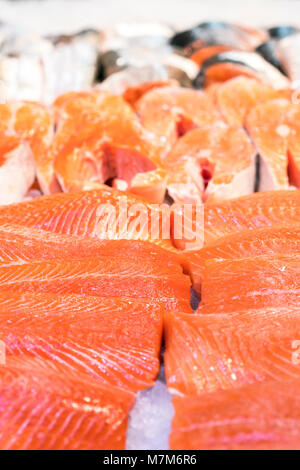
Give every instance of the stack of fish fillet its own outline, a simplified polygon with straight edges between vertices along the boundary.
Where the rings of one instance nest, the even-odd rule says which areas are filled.
[[[170,38],[172,47],[181,49],[181,58],[198,65],[193,85],[202,89],[185,88],[172,74],[149,81],[122,82],[130,67],[115,74],[115,82],[103,82],[99,87],[63,93],[50,104],[20,100],[0,104],[0,352],[0,430],[0,449],[124,449],[129,418],[138,391],[152,387],[159,371],[162,340],[164,334],[166,379],[175,410],[170,439],[171,449],[298,449],[300,440],[299,357],[297,346],[300,336],[299,306],[300,156],[300,112],[290,78],[253,51],[272,34],[240,27],[208,23]],[[200,302],[195,313],[190,306],[190,286]],[[216,48],[216,38],[228,38],[222,53]],[[239,37],[239,51],[231,50]]]
[[[165,361],[167,384],[172,394],[175,413],[170,440],[171,449],[228,449],[233,450],[258,449],[299,449],[300,435],[299,404],[300,366],[299,348],[300,328],[300,257],[300,193],[296,191],[272,191],[258,193],[222,203],[207,205],[205,213],[205,245],[201,250],[185,253],[186,268],[193,280],[193,286],[202,299],[195,313],[168,313],[165,317],[165,338],[166,344]]]
[[[117,204],[115,192],[92,192],[55,195],[1,208],[0,242],[0,308],[1,340],[6,352],[5,362],[0,368],[0,381],[1,427],[0,448],[6,449],[124,449],[129,413],[134,404],[136,392],[152,386],[158,373],[164,310],[191,312],[189,304],[190,281],[183,273],[176,252],[167,248],[169,242],[161,240],[162,248],[156,240],[146,239],[147,233],[127,231],[127,240],[121,239],[99,240],[97,228],[101,231],[101,219],[96,210],[103,200],[108,204]]]

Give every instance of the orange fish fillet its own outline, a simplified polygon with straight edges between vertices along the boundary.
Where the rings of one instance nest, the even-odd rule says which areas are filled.
[[[300,222],[300,192],[296,191],[286,191],[273,191],[257,193],[232,200],[225,201],[221,203],[211,204],[206,205],[204,216],[205,240],[206,245],[210,244],[219,238],[223,236],[246,230],[259,228],[276,225],[288,225]]]
[[[273,100],[255,107],[251,111],[246,120],[246,124],[249,132],[259,152],[261,161],[260,178],[260,189],[263,190],[284,187],[289,183],[300,188],[300,151],[299,147],[300,129],[299,121],[300,117],[299,105],[290,103],[290,100]]]
[[[255,185],[255,150],[244,129],[224,126],[205,126],[191,131],[179,140],[165,159],[165,163],[169,172],[168,179],[168,191],[172,198],[179,202],[197,202],[202,199],[209,202],[242,196],[253,192]],[[192,186],[196,195],[198,189],[198,199],[191,198]]]
[[[98,298],[80,295],[63,295],[57,296],[48,294],[0,292],[0,322],[1,326],[0,339],[5,343],[7,360],[14,356],[27,357],[31,360],[50,362],[54,371],[60,364],[66,372],[85,374],[94,379],[133,392],[153,386],[159,367],[159,359],[162,330],[163,305],[124,298]]]
[[[31,102],[14,102],[7,104],[0,104],[0,132],[10,136],[14,135],[24,140],[29,146],[27,155],[30,148],[35,161],[37,176],[41,189],[45,194],[60,191],[54,172],[52,157],[49,158],[48,149],[53,138],[54,130],[54,121],[51,110],[43,105]],[[26,161],[26,155],[22,158]]]
[[[0,208],[0,224],[7,223],[17,224],[63,234],[76,235],[103,239],[133,239],[151,241],[165,248],[173,250],[170,232],[170,218],[163,219],[159,206],[151,205],[144,200],[133,195],[123,193],[104,186],[99,190],[58,194],[42,197],[16,205]]]
[[[204,303],[220,301],[227,299],[234,299],[242,295],[250,295],[255,292],[268,293],[271,297],[273,293],[285,289],[300,290],[300,256],[290,253],[290,255],[268,255],[240,260],[227,260],[221,261],[215,260],[207,261],[201,289],[201,298]]]
[[[3,205],[22,201],[33,183],[35,178],[35,165],[33,155],[28,143],[24,141],[20,138],[15,136],[10,136],[0,133],[0,205]]]
[[[283,304],[281,307],[258,308],[241,312],[235,311],[231,313],[202,315],[198,314],[168,314],[165,318],[165,339],[166,343],[165,366],[168,387],[175,393],[189,395],[200,395],[204,393],[236,388],[249,384],[269,380],[279,380],[300,379],[300,364],[292,361],[294,352],[293,343],[300,329],[300,308],[296,305],[292,308]]]
[[[300,188],[300,128],[300,117],[299,104],[294,104],[296,105],[291,105],[289,110],[286,116],[286,120],[285,124],[288,129],[288,137],[287,135],[288,143],[288,174],[290,183],[298,188]]]
[[[199,250],[187,252],[183,254],[184,263],[186,271],[191,275],[193,282],[193,287],[197,292],[201,292],[201,282],[205,272],[205,266],[206,262],[213,259],[217,260],[244,259],[267,254],[290,254],[295,253],[300,254],[300,224],[294,224],[296,225],[268,227],[254,230],[247,230],[223,237],[210,245]]]
[[[164,270],[169,269],[170,273],[182,272],[178,269],[181,262],[180,255],[169,250],[165,250],[157,245],[145,241],[135,240],[100,240],[96,238],[87,238],[79,236],[53,233],[35,229],[31,227],[9,224],[2,224],[0,227],[0,265],[21,264],[25,262],[58,258],[77,259],[88,257],[100,258],[115,257],[130,260],[136,260],[137,252],[139,253],[139,259],[144,260],[148,263],[150,259],[153,264],[161,265]]]
[[[40,360],[36,358],[31,359],[23,355],[8,357],[6,366],[0,366],[0,405],[2,410],[0,418],[1,429],[6,429],[0,435],[0,449],[7,450],[116,450],[125,448],[128,417],[129,412],[134,404],[134,394],[95,381],[77,372],[67,371],[63,365],[56,363],[53,369],[53,361]]]
[[[223,83],[217,88],[215,95],[217,104],[227,123],[234,126],[244,126],[245,117],[250,109],[254,106],[260,103],[273,99],[284,96],[284,92],[272,89],[272,87],[257,80],[243,76],[239,76]]]
[[[289,130],[285,123],[285,116],[290,106],[289,101],[283,99],[281,100],[272,100],[258,105],[251,109],[246,119],[246,126],[260,156],[260,171],[259,190],[264,191],[276,189],[287,188],[289,184],[288,178],[287,137]]]
[[[174,80],[168,80],[164,81],[147,81],[135,86],[130,86],[125,89],[122,95],[125,101],[130,104],[134,108],[137,101],[142,98],[145,94],[154,89],[160,88],[168,86],[175,86],[179,84]]]
[[[135,260],[121,259],[117,257],[95,258],[96,257],[73,260],[66,259],[46,260],[42,261],[38,260],[21,264],[5,266],[0,266],[0,289],[16,292],[32,292],[51,293],[59,295],[64,294],[79,294],[106,297],[124,296],[154,300],[164,303],[169,310],[183,308],[185,312],[189,305],[190,291],[190,279],[180,272],[170,272],[170,268],[165,269],[159,264],[139,260],[139,252],[137,251]]]
[[[251,230],[271,226],[281,226],[294,224],[299,222],[300,218],[300,192],[294,191],[279,190],[277,191],[261,192],[222,202],[210,203],[205,204],[201,219],[201,226],[204,231],[202,246],[190,246],[189,239],[192,234],[187,232],[188,237],[183,236],[177,240],[174,236],[174,243],[177,248],[181,250],[195,250],[216,242],[219,238],[245,230]],[[186,226],[193,226],[193,221],[197,220],[196,213],[200,211],[195,204],[186,218]]]
[[[151,90],[142,97],[136,104],[135,108],[140,117],[143,126],[158,138],[162,156],[165,156],[170,150],[179,137],[195,127],[222,121],[221,117],[210,96],[202,91],[187,89],[179,87],[164,87]]]
[[[300,410],[299,393],[300,379],[292,381],[284,382],[266,382],[229,390],[202,395],[201,397],[174,397],[173,402],[175,410],[175,416],[173,420],[170,444],[171,449],[200,450],[278,450],[299,449],[300,435]]]
[[[284,306],[289,306],[292,310],[300,303],[300,289],[295,289],[292,287],[287,286],[287,287],[274,290],[270,293],[269,291],[265,292],[261,290],[249,292],[244,294],[236,295],[232,298],[226,298],[216,301],[201,303],[195,313],[204,314],[215,314],[220,313],[243,312],[252,309],[270,308],[271,307],[276,308]]]
[[[98,91],[85,95],[79,94],[62,101],[62,108],[58,121],[58,128],[50,151],[58,179],[64,191],[85,190],[88,183],[104,183],[110,180],[122,180],[125,189],[133,187],[137,193],[138,187],[134,181],[136,175],[146,173],[160,168],[160,159],[151,135],[142,127],[135,113],[122,97],[113,95],[103,91]],[[153,195],[150,190],[151,176],[147,179],[150,200],[156,202],[162,202],[165,190],[164,177],[160,177],[160,191],[156,186]]]

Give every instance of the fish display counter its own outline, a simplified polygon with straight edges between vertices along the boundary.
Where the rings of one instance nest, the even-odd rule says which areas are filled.
[[[263,15],[261,3],[170,1],[151,3],[151,13],[142,1],[25,1],[19,2],[1,1],[0,22],[0,450],[159,450],[178,451],[223,450],[291,450],[300,449],[300,309],[300,65],[300,2],[265,1]],[[111,452],[106,463],[120,462]]]

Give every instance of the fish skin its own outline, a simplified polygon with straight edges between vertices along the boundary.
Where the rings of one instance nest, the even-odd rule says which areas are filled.
[[[237,46],[244,50],[252,50],[259,44],[268,38],[268,32],[261,30],[247,27],[231,23],[220,21],[206,21],[208,22],[203,22],[187,30],[178,32],[172,37],[170,42],[173,46],[182,48],[190,45],[192,47],[198,43],[211,45],[218,45],[222,44],[233,47]]]
[[[249,385],[241,388],[201,395],[201,397],[181,397],[177,396],[172,399],[175,411],[170,439],[170,449],[175,450],[259,450],[289,450],[299,449],[300,434],[299,393],[300,379],[294,381],[280,382],[271,381]]]
[[[277,226],[268,227],[254,230],[245,230],[220,238],[210,245],[199,250],[191,251],[182,254],[183,263],[185,267],[185,271],[191,276],[193,283],[193,287],[199,294],[201,291],[201,282],[205,273],[205,263],[209,260],[216,260],[245,259],[268,254],[272,255],[277,254],[292,254],[290,253],[300,254],[300,223],[295,225]]]
[[[181,273],[166,273],[160,265],[147,266],[139,261],[137,251],[137,260],[130,260],[115,258],[105,259],[88,258],[71,260],[67,259],[45,260],[41,261],[37,260],[31,262],[0,267],[0,290],[9,290],[13,292],[30,292],[51,293],[59,295],[64,294],[74,294],[89,295],[99,297],[105,297],[126,296],[134,298],[144,298],[150,300],[157,300],[163,303],[170,310],[178,308],[188,308],[190,296],[190,279]]]
[[[175,195],[180,198],[175,202],[197,202],[202,199],[209,202],[242,196],[253,192],[255,185],[255,160],[256,152],[244,129],[222,125],[205,126],[191,131],[179,140],[165,159],[165,163],[171,175],[168,179],[168,191],[173,198],[172,183],[172,172],[176,173],[175,178],[181,168],[187,168],[187,163],[192,161],[193,165],[187,183],[187,188],[183,194]],[[190,201],[190,185],[195,184],[195,194],[198,188],[198,199]],[[237,153],[241,158],[236,158]]]
[[[140,390],[152,387],[159,370],[159,359],[164,308],[162,304],[123,297],[119,298],[93,297],[78,295],[67,295],[63,294],[58,297],[50,294],[30,293],[16,293],[0,291],[0,319],[1,329],[0,338],[6,345],[6,361],[16,356],[49,363],[54,373],[62,367],[66,373],[70,372],[85,375],[97,381],[135,393]]]
[[[274,292],[284,289],[299,290],[300,286],[300,255],[288,254],[290,255],[265,255],[239,260],[226,260],[222,261],[214,260],[206,262],[206,267],[201,288],[201,300],[205,303],[210,302],[221,301],[238,297],[241,295],[250,295],[254,292],[269,293],[270,296]]]
[[[94,190],[71,193],[63,193],[35,198],[33,201],[27,201],[17,205],[11,205],[0,209],[0,224],[11,223],[44,230],[57,233],[105,239],[132,239],[150,241],[170,250],[175,251],[171,240],[169,219],[166,221],[156,235],[152,238],[148,225],[151,210],[161,218],[161,212],[159,207],[151,205],[146,201],[134,195],[126,194],[103,185],[100,190]],[[121,212],[116,211],[116,215],[120,217],[120,231],[114,223],[107,231],[108,214],[104,212],[106,208],[113,210],[121,206],[127,211],[131,210],[128,222],[124,227],[121,222]],[[137,226],[141,221],[141,228]]]
[[[203,62],[201,69],[195,81],[195,87],[203,86],[206,87],[212,84],[225,81],[241,75],[259,80],[271,86],[276,89],[282,89],[289,88],[291,84],[288,78],[275,67],[268,62],[257,53],[237,50],[230,50],[214,55]]]
[[[0,205],[4,205],[22,201],[33,183],[35,178],[35,165],[33,155],[28,143],[22,140],[18,137],[0,134]]]
[[[292,343],[300,330],[300,310],[298,304],[293,307],[282,304],[282,307],[264,307],[251,309],[241,312],[235,310],[225,314],[192,314],[194,315],[179,313],[166,315],[164,319],[166,348],[165,353],[165,368],[168,387],[175,393],[194,396],[217,391],[242,387],[249,384],[270,380],[283,381],[294,379],[300,379],[300,365],[292,362],[293,351]]]
[[[204,222],[205,232],[205,246],[215,242],[218,238],[244,230],[251,230],[268,226],[298,223],[300,219],[300,192],[291,190],[280,190],[278,191],[260,192],[239,198],[218,203],[206,205],[204,214],[205,218]]]
[[[6,430],[0,434],[0,447],[4,450],[117,450],[125,449],[128,415],[134,404],[134,394],[93,380],[84,375],[65,370],[63,366],[57,364],[54,372],[51,362],[16,355],[8,358],[6,365],[0,367],[0,406],[3,411],[0,418],[1,429]]]
[[[136,260],[137,250],[139,254],[139,259],[152,260],[152,263],[160,264],[164,270],[169,268],[170,272],[176,273],[181,262],[181,258],[179,254],[164,249],[152,243],[146,241],[134,240],[100,240],[92,237],[88,238],[72,235],[59,234],[24,226],[12,224],[0,224],[0,266],[6,265],[19,264],[41,260],[54,259],[58,258],[62,259],[66,258],[72,260],[93,257],[97,259],[109,256],[116,256],[123,259]]]
[[[52,157],[49,158],[48,149],[53,138],[54,134],[54,118],[50,108],[38,103],[32,102],[18,101],[20,102],[12,102],[8,104],[0,104],[0,132],[9,135],[14,135],[24,140],[27,142],[34,158],[36,168],[36,172],[39,183],[43,193],[48,194],[55,192],[59,192],[60,188],[58,184],[54,173]]]

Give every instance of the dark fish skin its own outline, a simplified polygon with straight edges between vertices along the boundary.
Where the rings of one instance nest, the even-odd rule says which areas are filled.
[[[170,44],[175,47],[184,48],[197,41],[202,41],[206,45],[215,45],[218,41],[216,36],[220,34],[220,31],[232,30],[234,27],[228,23],[213,21],[209,22],[204,22],[190,29],[179,32],[174,35],[170,40]]]
[[[225,22],[212,21],[210,22],[203,22],[190,29],[176,33],[170,40],[170,44],[175,47],[182,48],[186,48],[193,43],[202,43],[201,46],[220,45],[225,45],[250,51],[259,44],[267,39],[268,35],[264,32]]]
[[[228,58],[226,53],[220,53],[206,60],[203,64],[200,71],[194,81],[194,87],[198,89],[199,89],[203,88],[205,80],[205,74],[208,68],[211,66],[218,64],[225,63],[229,62],[234,64],[243,66],[248,65],[245,62],[237,60],[230,59]]]
[[[202,88],[204,84],[207,70],[212,66],[219,64],[224,64],[229,63],[245,67],[262,77],[266,77],[272,83],[275,88],[284,88],[287,84],[287,78],[276,68],[257,53],[241,51],[230,51],[217,54],[203,62],[202,66],[197,76],[194,81],[195,88]]]
[[[298,32],[300,32],[300,29],[294,26],[290,25],[280,25],[278,26],[272,27],[267,30],[271,38],[278,39],[282,39],[286,37],[294,34]]]
[[[118,63],[118,59],[122,58],[122,50],[109,50],[101,55],[99,59],[98,65],[97,80],[95,81],[102,81],[113,73],[119,72],[121,70],[125,68],[130,65],[125,63],[121,67]]]
[[[196,311],[198,307],[200,302],[200,298],[199,296],[193,288],[191,288],[191,299],[190,304],[193,311]]]
[[[184,48],[196,41],[200,40],[202,35],[201,31],[198,27],[194,27],[194,28],[176,33],[170,40],[170,45],[174,46],[172,47]]]
[[[261,56],[275,67],[282,73],[285,74],[285,72],[281,63],[277,55],[276,48],[277,50],[277,40],[273,39],[264,43],[257,47],[255,51],[261,55]]]
[[[171,48],[168,45],[167,53],[157,56],[157,60],[154,65],[158,66],[164,73],[167,78],[176,80],[183,86],[188,87],[192,87],[194,79],[198,71],[198,66],[193,62],[179,53],[173,53]],[[111,76],[113,74],[134,67],[140,68],[139,64],[136,65],[135,52],[132,48],[132,55],[130,55],[130,48],[128,49],[121,49],[109,50],[103,53],[100,58],[99,61],[96,80],[100,82]],[[145,50],[147,53],[147,48]]]
[[[207,22],[203,22],[198,25],[198,27],[202,29],[213,30],[223,28],[231,27],[231,25],[227,23],[219,21],[209,21]]]

